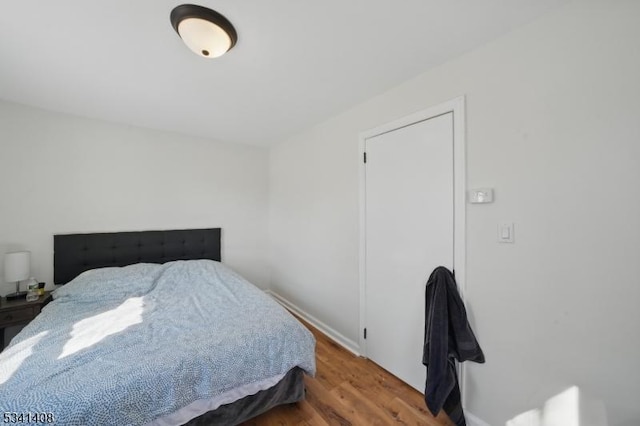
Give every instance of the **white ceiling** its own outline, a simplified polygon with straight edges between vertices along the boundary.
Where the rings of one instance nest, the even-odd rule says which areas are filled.
[[[170,25],[169,13],[179,0],[17,0],[3,2],[0,14],[0,98],[52,110],[128,124],[253,145],[268,145],[279,141],[448,60],[474,48],[532,20],[569,0],[203,0],[197,3],[223,13],[235,25],[239,37],[238,44],[226,55],[217,59],[204,59],[193,54],[181,41]]]

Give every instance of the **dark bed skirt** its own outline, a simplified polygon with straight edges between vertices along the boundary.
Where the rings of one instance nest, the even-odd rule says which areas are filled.
[[[268,389],[260,391],[254,395],[250,395],[232,403],[220,406],[218,409],[211,411],[193,419],[184,425],[191,426],[205,426],[222,425],[227,426],[236,425],[259,415],[278,405],[293,403],[303,400],[305,395],[305,388],[303,378],[304,374],[303,370],[298,367],[293,367],[280,382]]]

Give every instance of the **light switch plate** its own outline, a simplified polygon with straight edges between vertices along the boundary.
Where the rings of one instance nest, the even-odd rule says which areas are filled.
[[[503,243],[514,243],[514,223],[510,222],[503,222],[498,225],[498,242]]]

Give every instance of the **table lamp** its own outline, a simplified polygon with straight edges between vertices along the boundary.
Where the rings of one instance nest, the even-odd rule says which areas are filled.
[[[22,251],[18,252],[14,252],[6,253],[4,257],[4,274],[5,282],[16,282],[16,292],[7,295],[5,299],[10,300],[24,298],[26,297],[27,292],[20,292],[19,287],[20,281],[28,279],[30,275],[30,263],[31,253],[28,251]]]

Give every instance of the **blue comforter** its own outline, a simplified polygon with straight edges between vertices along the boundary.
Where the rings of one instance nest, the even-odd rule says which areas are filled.
[[[54,293],[54,300],[17,336],[0,356],[0,412],[33,413],[51,413],[58,425],[141,425],[173,413],[198,400],[209,400],[226,395],[238,388],[265,387],[297,365],[310,374],[315,374],[314,339],[310,332],[268,296],[218,261],[198,260],[171,262],[163,265],[139,264],[121,268],[107,268],[87,271]]]

